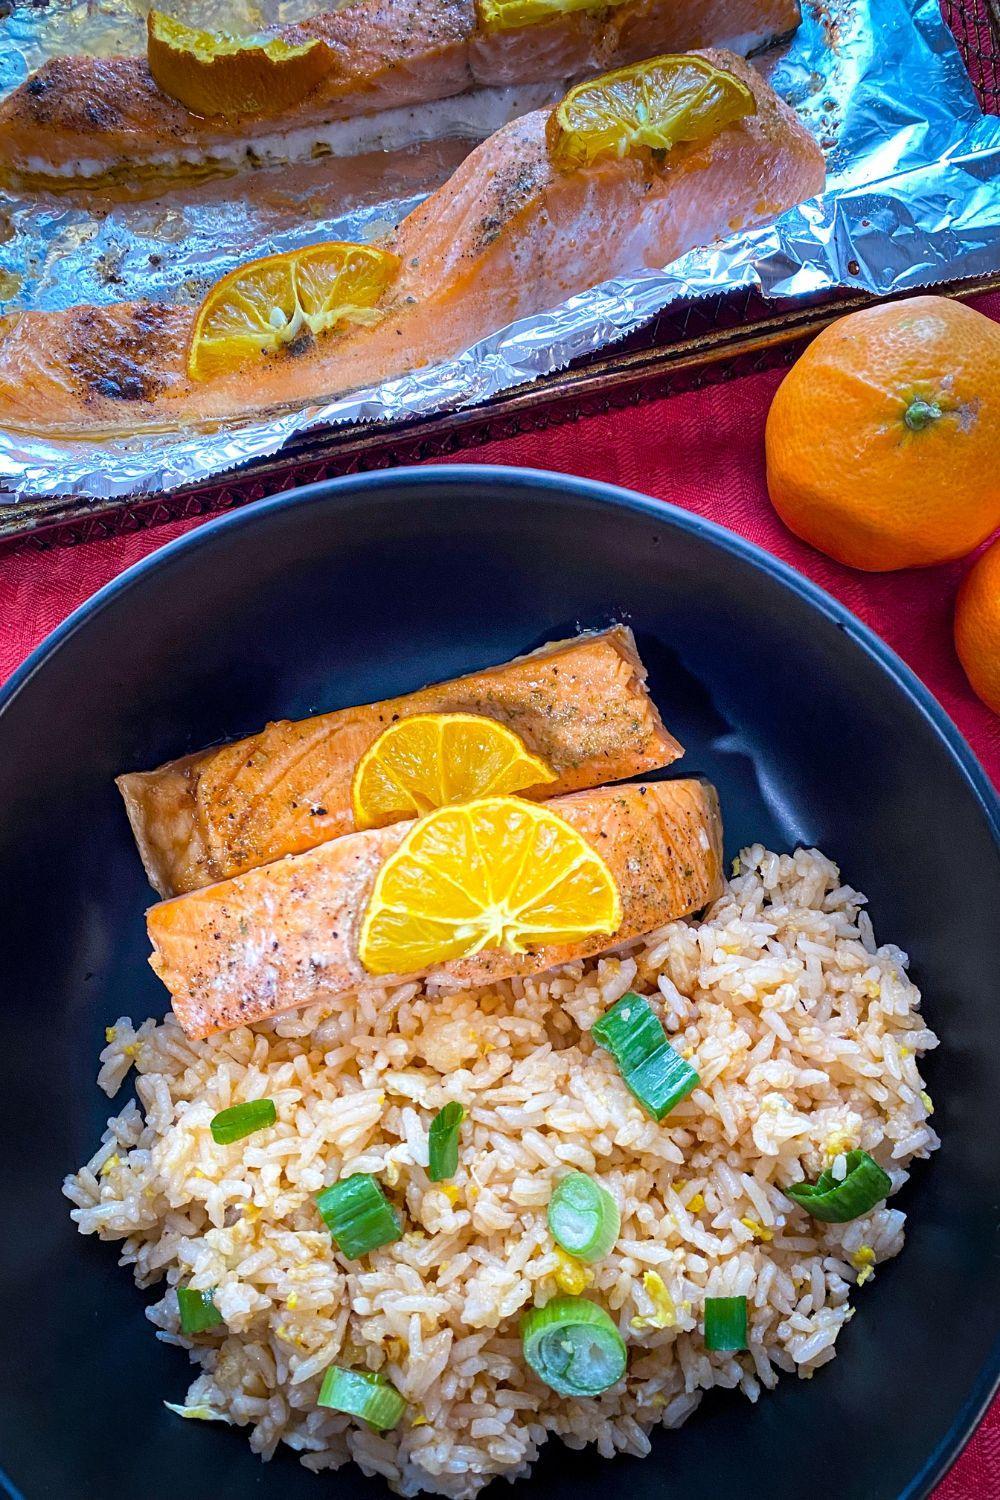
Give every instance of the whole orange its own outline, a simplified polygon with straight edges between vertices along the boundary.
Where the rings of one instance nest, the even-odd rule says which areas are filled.
[[[1000,539],[992,544],[974,564],[960,589],[956,606],[954,633],[957,652],[974,691],[994,712],[1000,714]]]
[[[792,532],[852,568],[876,571],[927,565],[967,555],[1000,525],[1000,325],[961,303],[933,295],[856,311],[827,327],[810,345],[779,386],[766,425],[767,482],[773,505]]]

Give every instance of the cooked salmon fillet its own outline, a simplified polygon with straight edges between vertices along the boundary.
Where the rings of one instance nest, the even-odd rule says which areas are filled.
[[[357,957],[360,926],[378,872],[412,826],[409,822],[347,835],[246,874],[152,907],[146,916],[154,952],[149,962],[170,991],[174,1011],[185,1032],[194,1039],[259,1021],[287,1009],[332,998],[372,980]],[[722,891],[722,830],[717,796],[713,787],[694,779],[591,790],[556,799],[551,806],[601,853],[619,889],[623,915],[618,931],[518,955],[497,948],[444,964],[434,971],[470,987],[536,972],[601,952],[695,911],[716,898]],[[399,975],[376,981],[380,984],[411,977]]]
[[[375,704],[338,710],[298,722],[280,721],[243,740],[187,756],[151,771],[126,774],[117,779],[150,882],[163,897],[195,889],[314,846],[354,829],[350,787],[359,758],[390,723],[417,713],[462,711],[481,714],[510,727],[559,778],[522,795],[545,798],[665,768],[684,752],[665,728],[646,688],[646,673],[630,629],[618,626],[549,645],[511,662]]]
[[[278,29],[272,33],[296,44],[319,37],[329,48],[330,73],[299,105],[279,116],[228,121],[198,117],[160,91],[143,57],[65,57],[49,60],[0,105],[0,177],[98,176],[216,158],[230,165],[250,165],[262,147],[261,137],[321,128],[324,124],[356,115],[429,102],[485,85],[550,82],[554,89],[570,77],[627,63],[655,53],[715,45],[746,53],[793,31],[800,20],[797,0],[638,0],[593,11],[574,11],[544,23],[493,33],[482,29],[473,0],[356,0],[342,8]],[[307,138],[296,143],[301,151],[313,143]]]
[[[192,308],[136,302],[55,312],[29,312],[11,320],[0,344],[0,427],[47,435],[97,435],[211,423],[341,394],[453,356],[517,318],[547,309],[611,277],[669,263],[686,251],[739,228],[759,224],[823,189],[824,157],[808,130],[751,67],[730,54],[709,51],[701,55],[744,80],[755,96],[757,110],[705,141],[674,146],[659,164],[634,155],[564,171],[553,163],[545,136],[550,110],[538,110],[500,129],[469,156],[443,186],[403,220],[387,242],[402,264],[375,325],[313,338],[308,333],[272,356],[255,357],[231,373],[197,383],[187,376],[187,354],[196,316]]]

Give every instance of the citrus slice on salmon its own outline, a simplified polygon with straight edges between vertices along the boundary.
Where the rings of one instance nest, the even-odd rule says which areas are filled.
[[[235,370],[249,358],[278,351],[281,347],[324,335],[339,325],[376,322],[375,305],[395,278],[399,268],[399,258],[385,250],[353,243],[327,242],[249,262],[224,276],[208,291],[195,320],[188,359],[189,377],[200,381]]]
[[[334,55],[318,37],[297,44],[282,37],[241,37],[195,29],[154,9],[147,16],[147,58],[152,78],[163,92],[200,117],[234,119],[244,115],[261,116],[279,114],[303,100],[332,68]]]
[[[563,15],[584,11],[595,12],[604,12],[628,0],[477,0],[477,10],[480,23],[485,32],[504,32],[555,20]]]
[[[489,795],[507,795],[557,781],[557,775],[539,758],[531,754],[518,734],[491,718],[467,713],[417,714],[389,726],[360,758],[350,790],[356,828],[378,827],[426,813],[438,807],[465,802]]]
[[[664,152],[682,142],[697,142],[713,137],[733,123],[756,112],[756,98],[747,83],[694,53],[662,56],[612,72],[572,88],[550,116],[546,136],[557,164],[570,168],[647,152]]]
[[[370,974],[408,973],[496,948],[519,956],[530,949],[615,932],[622,921],[622,904],[613,876],[599,853],[555,811],[512,797],[490,797],[459,806],[437,808],[412,826],[398,849],[381,868],[363,919],[359,942],[359,960]]]

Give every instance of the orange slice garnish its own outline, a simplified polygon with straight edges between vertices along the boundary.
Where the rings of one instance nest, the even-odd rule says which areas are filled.
[[[465,712],[416,714],[387,727],[360,759],[352,782],[352,803],[356,828],[376,827],[424,814],[434,808],[491,795],[506,795],[556,780],[556,776],[539,758],[531,754],[517,733],[486,717]]]
[[[409,973],[496,947],[514,954],[617,931],[623,912],[615,880],[601,856],[573,827],[551,809],[514,797],[492,797],[436,809],[415,823],[380,870],[363,919],[359,943],[360,961],[371,974]]]
[[[682,142],[694,142],[709,138],[737,120],[757,111],[753,91],[739,79],[697,55],[666,55],[611,72],[572,88],[549,117],[546,136],[554,159],[561,167],[572,168],[629,155],[661,153]]]
[[[188,357],[188,376],[200,381],[232,371],[256,357],[280,352],[350,323],[372,323],[380,316],[375,306],[394,279],[400,266],[398,257],[377,247],[341,242],[328,242],[255,260],[227,274],[210,289],[197,314]]]
[[[272,116],[299,103],[331,69],[334,60],[327,45],[316,37],[297,45],[281,38],[241,37],[198,30],[153,9],[147,16],[147,57],[150,71],[159,89],[200,117]]]
[[[477,0],[478,15],[483,29],[492,32],[504,31],[543,23],[564,14],[581,11],[604,11],[626,0]]]

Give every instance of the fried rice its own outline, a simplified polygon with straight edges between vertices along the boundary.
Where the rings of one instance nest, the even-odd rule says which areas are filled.
[[[98,1082],[113,1096],[134,1066],[136,1096],[110,1123],[95,1157],[64,1184],[79,1231],[117,1242],[140,1287],[166,1283],[164,1296],[146,1311],[161,1340],[183,1347],[200,1370],[178,1412],[246,1427],[253,1450],[268,1459],[283,1441],[315,1472],[354,1461],[401,1493],[471,1497],[492,1478],[524,1476],[549,1434],[574,1447],[646,1455],[654,1425],[679,1426],[711,1387],[737,1388],[753,1401],[783,1373],[809,1377],[828,1359],[879,1265],[902,1248],[905,1216],[888,1201],[847,1225],[817,1222],[781,1190],[828,1167],[843,1176],[845,1152],[862,1147],[902,1186],[910,1164],[938,1146],[917,1061],[935,1043],[900,949],[876,944],[863,899],[815,849],[777,856],[758,845],[743,852],[724,895],[701,919],[675,922],[613,956],[469,993],[433,981],[376,988],[203,1042],[187,1041],[174,1019],[111,1025]],[[610,1311],[629,1349],[627,1376],[597,1398],[560,1398],[526,1368],[518,1329],[521,1313],[562,1293],[582,1293]],[[696,1066],[701,1083],[659,1125],[643,1112],[588,1029],[628,989],[652,997],[674,1047]],[[349,1173],[374,1173],[404,1217],[404,1238],[355,1262],[339,1255],[313,1201],[318,1190]],[[551,1240],[545,1213],[555,1183],[570,1169],[591,1174],[615,1197],[622,1229],[612,1252],[591,1267],[569,1259]],[[321,1378],[331,1363],[383,1372],[409,1402],[400,1426],[386,1434],[316,1404]],[[705,1297],[747,1295],[748,1351],[708,1353],[702,1332]],[[467,1107],[455,1179],[438,1185],[428,1180],[428,1123],[451,1099]],[[218,1110],[260,1096],[275,1101],[277,1123],[229,1146],[215,1144],[209,1126]],[[191,1339],[180,1334],[176,1286],[210,1289],[225,1323]]]

